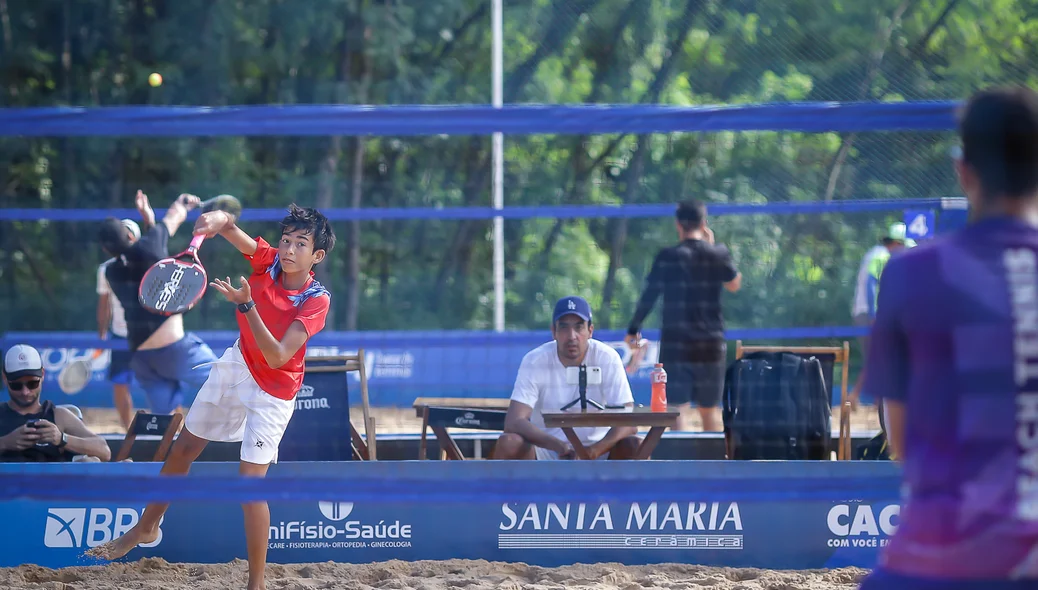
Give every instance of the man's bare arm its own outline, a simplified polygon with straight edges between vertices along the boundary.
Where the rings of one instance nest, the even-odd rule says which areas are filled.
[[[67,436],[67,444],[66,449],[72,453],[96,457],[103,462],[111,460],[111,450],[106,441],[98,435],[91,432],[72,412],[65,408],[57,407],[55,411],[55,421],[57,425]]]
[[[617,426],[611,428],[601,440],[589,446],[588,449],[593,459],[610,452],[617,443],[626,438],[637,435],[638,429],[633,426]],[[634,403],[625,404],[625,408],[633,408]]]
[[[181,194],[168,209],[162,221],[166,226],[170,236],[174,235],[179,227],[186,219],[188,212],[196,207],[201,203],[200,199],[196,196],[188,194]]]
[[[741,272],[736,274],[736,277],[732,280],[728,282],[724,283],[724,288],[730,292],[735,293],[741,288],[742,278]]]
[[[96,313],[98,334],[102,339],[106,336],[111,318],[111,311],[109,298],[113,295],[110,293],[106,293],[99,296]]]
[[[568,444],[548,434],[530,422],[533,408],[523,403],[512,400],[506,414],[504,432],[518,434],[525,440],[535,446],[559,452],[560,446]]]

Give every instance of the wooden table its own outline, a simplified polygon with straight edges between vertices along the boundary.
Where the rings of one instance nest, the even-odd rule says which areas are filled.
[[[561,428],[574,449],[578,459],[587,460],[591,459],[588,450],[583,444],[573,429],[585,427],[601,427],[646,426],[651,427],[639,446],[634,458],[638,460],[648,460],[666,429],[677,425],[679,414],[678,410],[669,410],[661,412],[654,412],[644,406],[621,410],[602,410],[557,412],[543,413],[542,417],[547,428]]]
[[[443,398],[419,397],[412,403],[416,412],[416,416],[422,419],[422,423],[419,454],[419,460],[427,460],[427,433],[429,426],[429,408],[459,408],[479,410],[507,410],[511,400],[507,398]],[[434,433],[441,442],[441,459],[449,457],[453,459],[461,458],[452,456],[456,448],[452,442],[444,448],[444,438],[451,439],[444,428],[440,433],[434,429]]]

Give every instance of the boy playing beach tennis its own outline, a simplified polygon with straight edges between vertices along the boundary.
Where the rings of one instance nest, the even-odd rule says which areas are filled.
[[[184,475],[209,441],[242,442],[240,472],[242,476],[265,477],[270,464],[277,461],[278,448],[295,406],[294,399],[303,382],[306,342],[324,327],[331,294],[314,278],[312,270],[334,246],[335,237],[327,219],[315,209],[292,206],[281,224],[281,235],[276,249],[261,238],[254,239],[236,226],[232,217],[221,210],[202,214],[195,226],[194,233],[208,236],[222,235],[250,261],[252,272],[248,279],[241,277],[237,289],[228,278],[209,283],[236,305],[240,337],[215,364],[187,414],[184,427],[162,469],[161,474]],[[249,567],[249,590],[263,589],[270,518],[267,502],[243,504]],[[139,522],[124,535],[90,553],[109,560],[124,556],[138,544],[152,542],[157,536],[159,522],[169,504],[149,504]]]

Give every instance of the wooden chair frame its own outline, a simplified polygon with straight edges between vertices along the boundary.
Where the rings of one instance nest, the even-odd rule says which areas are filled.
[[[447,407],[480,410],[507,410],[511,401],[507,398],[455,398],[433,397],[417,397],[413,403],[413,407],[416,411],[416,417],[421,418],[422,422],[419,449],[419,460],[427,460],[428,439],[427,435],[429,428],[429,407]],[[448,452],[442,440],[440,444],[440,460],[448,460]],[[439,440],[440,435],[434,432]]]
[[[377,460],[376,435],[376,421],[370,414],[370,404],[368,394],[368,384],[366,370],[364,348],[359,348],[356,354],[348,355],[322,356],[313,357],[309,360],[336,361],[343,361],[345,365],[345,372],[358,371],[362,398],[363,421],[365,433],[365,437],[361,437],[351,420],[350,432],[354,458],[358,460]],[[309,372],[332,372],[341,371],[341,367],[329,366],[317,366],[306,369]]]
[[[170,422],[162,436],[160,443],[152,459],[153,462],[164,462],[177,434],[180,430],[185,416],[177,411],[169,416]],[[119,450],[111,460],[113,462],[120,462],[128,459],[137,435],[136,430],[138,420],[158,416],[165,419],[167,415],[153,414],[139,409],[134,415]]]
[[[844,341],[840,347],[809,347],[787,346],[744,346],[739,339],[736,343],[735,360],[741,359],[745,353],[760,352],[778,353],[785,352],[796,354],[819,354],[834,355],[836,363],[841,364],[841,384],[839,434],[837,456],[838,461],[849,460],[851,456],[850,413],[850,403],[848,398],[850,351],[849,341]]]

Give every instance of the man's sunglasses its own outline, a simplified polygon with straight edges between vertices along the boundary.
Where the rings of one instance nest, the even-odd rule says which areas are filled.
[[[8,382],[8,389],[12,391],[20,391],[24,389],[33,390],[37,389],[41,383],[41,379],[32,379],[34,380]]]

